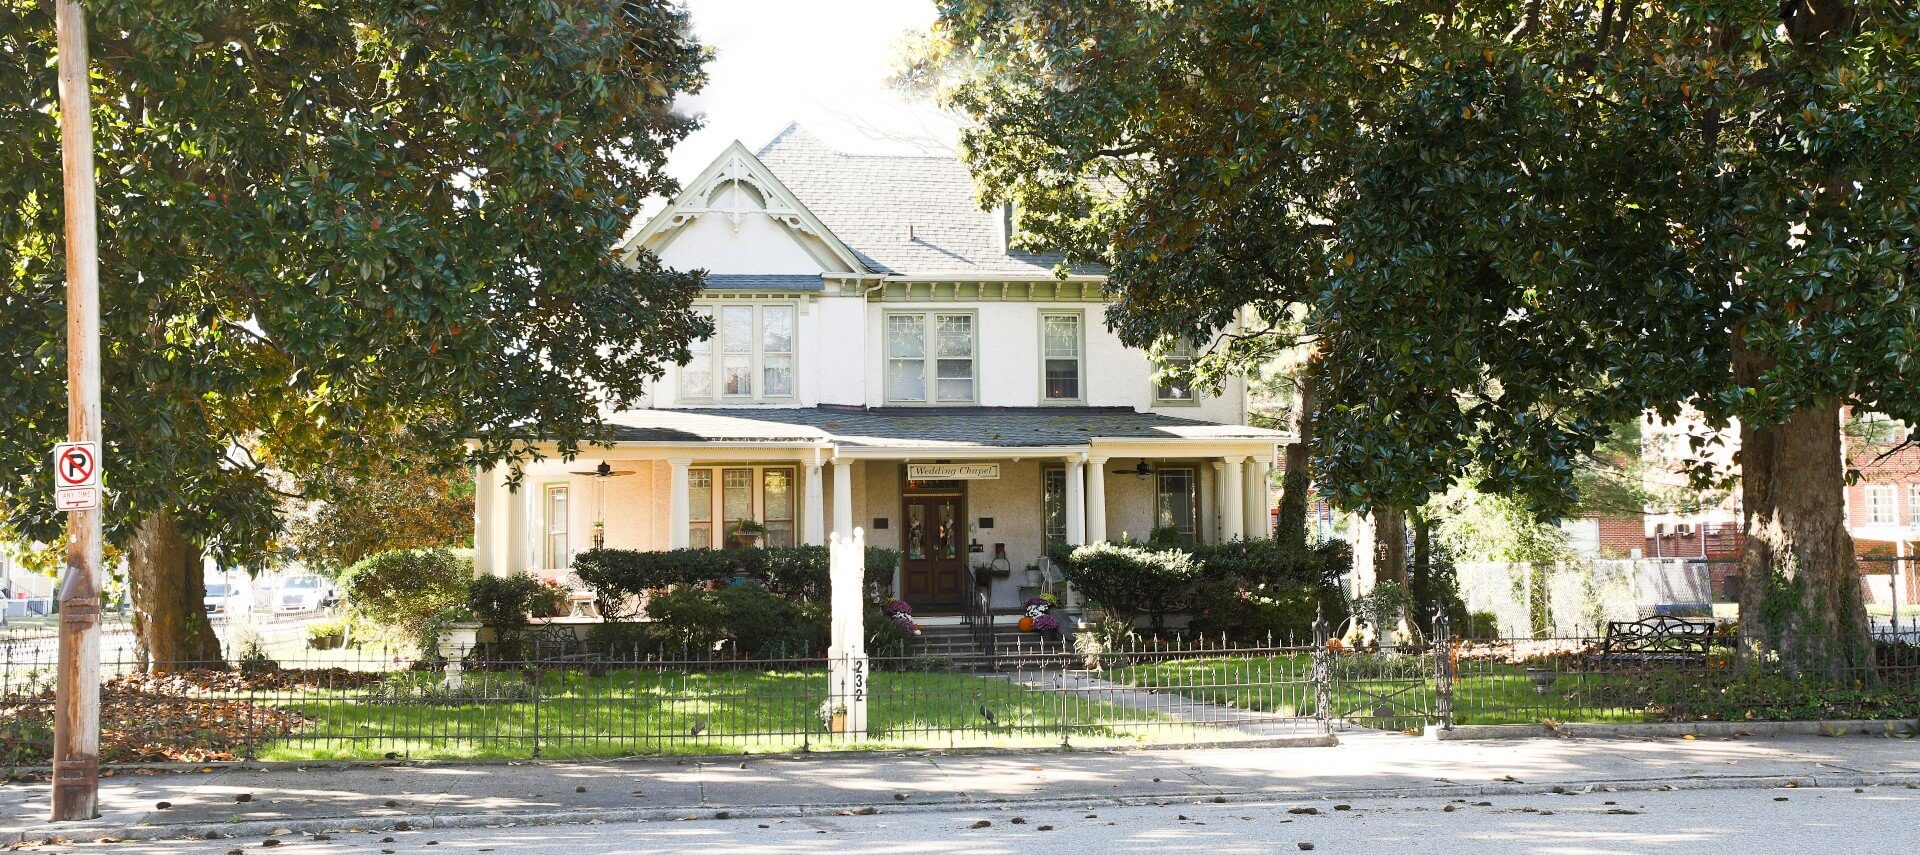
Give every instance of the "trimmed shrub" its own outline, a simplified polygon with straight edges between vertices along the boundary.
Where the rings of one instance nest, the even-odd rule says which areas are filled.
[[[1188,607],[1201,576],[1201,566],[1190,552],[1178,549],[1153,550],[1136,544],[1097,543],[1079,547],[1072,552],[1064,569],[1067,579],[1089,599],[1126,617],[1147,616],[1155,629],[1163,629],[1165,615]]]
[[[572,571],[599,595],[602,612],[612,621],[634,617],[633,604],[643,601],[646,594],[677,586],[707,585],[752,580],[777,593],[805,601],[825,601],[829,595],[829,551],[826,546],[727,549],[686,549],[649,552],[596,548],[575,557]],[[897,551],[872,546],[866,550],[864,575],[869,600],[877,598],[889,586],[899,559]]]
[[[415,639],[424,651],[432,651],[435,639],[429,635],[445,613],[467,606],[468,584],[474,579],[471,552],[442,549],[388,551],[371,556],[350,567],[343,576],[354,610],[388,630]]]
[[[480,623],[494,629],[512,629],[525,626],[529,617],[550,617],[559,614],[564,608],[567,597],[565,590],[554,584],[528,573],[519,573],[506,576],[483,576],[472,579],[467,588],[467,605]]]
[[[824,646],[828,628],[824,607],[798,602],[751,583],[726,586],[714,591],[691,586],[653,597],[645,611],[671,639],[688,645],[695,656],[728,641],[735,653],[759,658],[801,657]]]

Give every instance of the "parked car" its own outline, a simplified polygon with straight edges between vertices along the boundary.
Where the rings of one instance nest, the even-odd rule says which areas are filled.
[[[285,579],[274,593],[272,611],[277,614],[300,613],[321,610],[334,596],[331,585],[319,576],[296,576]]]
[[[229,586],[223,583],[207,582],[204,587],[203,603],[207,614],[225,614],[228,610],[230,600],[237,594]]]

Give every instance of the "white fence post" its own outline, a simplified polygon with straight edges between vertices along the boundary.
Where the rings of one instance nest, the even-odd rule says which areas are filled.
[[[864,643],[864,530],[856,527],[848,537],[834,532],[830,537],[830,602],[832,606],[829,651],[829,708],[825,711],[831,731],[841,740],[858,741],[866,738],[870,687],[870,670]]]

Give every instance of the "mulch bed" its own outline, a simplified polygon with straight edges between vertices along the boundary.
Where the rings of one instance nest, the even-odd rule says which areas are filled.
[[[108,763],[170,762],[201,762],[240,759],[249,744],[283,736],[308,724],[312,720],[300,714],[231,695],[358,688],[380,683],[386,674],[335,669],[294,669],[258,672],[199,670],[154,675],[138,674],[110,678],[102,686],[101,761]],[[51,760],[53,691],[49,688],[31,695],[16,695],[0,701],[0,764],[45,764]]]

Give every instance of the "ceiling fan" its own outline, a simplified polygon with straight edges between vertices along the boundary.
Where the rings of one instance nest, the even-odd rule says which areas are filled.
[[[602,460],[593,470],[579,471],[570,471],[568,474],[592,476],[603,478],[607,477],[629,475],[634,474],[634,470],[614,470],[608,461]]]
[[[1142,480],[1149,478],[1153,475],[1153,471],[1145,458],[1141,458],[1138,462],[1135,467],[1127,469],[1117,469],[1113,470],[1113,474],[1120,475],[1132,475]]]

